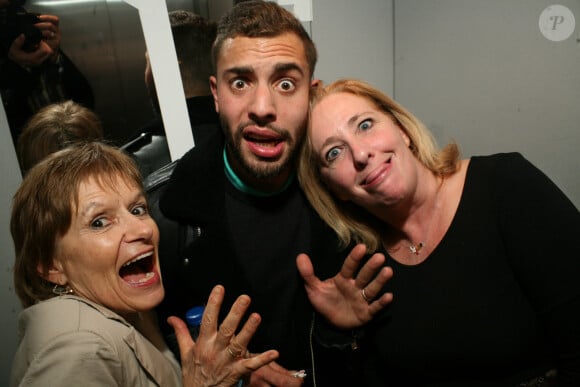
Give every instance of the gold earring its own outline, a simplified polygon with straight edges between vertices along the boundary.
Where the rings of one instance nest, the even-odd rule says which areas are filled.
[[[69,294],[73,294],[75,292],[67,285],[63,286],[63,285],[56,284],[52,290],[53,293],[59,296],[61,296]]]

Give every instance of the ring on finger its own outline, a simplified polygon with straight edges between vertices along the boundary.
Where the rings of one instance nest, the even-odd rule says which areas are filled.
[[[233,359],[237,359],[241,357],[243,351],[239,350],[240,351],[234,351],[230,348],[232,347],[228,345],[227,347],[227,351],[229,354]]]
[[[240,348],[240,344],[239,346],[234,337],[232,337],[227,348],[228,353],[235,359],[241,358],[245,351],[242,349],[236,350],[231,349],[233,348]]]
[[[365,289],[367,288],[362,288],[361,290],[361,294],[364,300],[368,303],[370,303],[372,299],[366,295]]]

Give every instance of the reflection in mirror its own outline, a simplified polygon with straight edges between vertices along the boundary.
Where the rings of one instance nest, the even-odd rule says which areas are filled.
[[[180,80],[173,67],[177,68],[176,60],[172,63],[171,46],[166,39],[171,39],[170,30],[163,31],[164,23],[169,23],[160,16],[166,14],[168,9],[186,9],[207,16],[207,1],[167,0],[166,4],[141,0],[43,0],[27,0],[24,5],[27,11],[58,16],[61,33],[60,47],[86,80],[94,98],[93,108],[103,122],[106,139],[118,145],[123,145],[156,116],[144,81],[145,53],[149,44],[159,57],[152,60],[153,73],[161,72],[160,78],[164,84],[161,94],[170,99],[160,104],[164,118],[174,122],[169,127],[179,132],[189,122],[179,123],[182,109],[179,99],[183,99],[181,90],[173,91],[175,83],[180,84]],[[178,157],[186,150],[193,146],[193,140],[178,135],[178,140],[168,141],[172,158]],[[151,30],[147,44],[141,21],[147,19]],[[179,143],[178,149],[173,149],[172,143]]]
[[[151,67],[156,84],[156,91],[164,125],[167,135],[168,146],[171,159],[176,160],[194,146],[193,137],[187,111],[184,92],[179,72],[175,47],[172,42],[172,38],[167,7],[164,2],[149,2],[145,0],[126,0],[138,8],[142,23]]]
[[[88,81],[93,91],[95,102],[94,109],[103,122],[106,138],[118,144],[122,144],[142,125],[152,118],[153,113],[143,79],[145,45],[138,10],[123,1],[61,1],[57,0],[41,1],[29,0],[26,8],[39,13],[56,15],[60,18],[61,40],[61,49],[75,64]]]

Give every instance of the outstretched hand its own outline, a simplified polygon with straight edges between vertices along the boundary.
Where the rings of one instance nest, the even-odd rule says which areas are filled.
[[[250,298],[245,295],[240,296],[233,305],[225,319],[218,328],[218,318],[225,291],[222,285],[217,285],[211,293],[203,315],[198,339],[194,342],[185,323],[180,319],[173,316],[168,318],[168,322],[174,329],[179,346],[182,363],[183,383],[184,387],[221,386],[231,386],[254,371],[278,358],[278,351],[270,350],[260,354],[249,356],[247,349],[250,340],[255,333],[261,321],[260,315],[252,313],[237,335],[236,330],[250,303]]]
[[[308,298],[315,309],[335,326],[342,329],[351,329],[359,327],[371,320],[373,316],[391,302],[393,297],[391,293],[384,293],[379,298],[375,299],[388,280],[392,277],[393,273],[391,267],[383,267],[385,260],[384,254],[376,253],[368,260],[355,277],[357,269],[366,253],[366,246],[359,244],[353,248],[345,260],[339,273],[332,278],[322,281],[315,275],[311,259],[305,254],[299,254],[297,258],[298,271],[304,280]]]

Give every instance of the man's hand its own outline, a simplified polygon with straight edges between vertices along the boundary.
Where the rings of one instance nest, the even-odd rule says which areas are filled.
[[[268,387],[272,386],[283,387],[298,387],[303,385],[303,380],[305,379],[295,376],[298,371],[290,371],[284,368],[275,362],[272,362],[267,365],[263,366],[252,373],[249,382],[243,384],[244,386],[253,387]]]
[[[359,272],[355,279],[354,276],[361,260],[366,255],[366,247],[361,244],[355,246],[345,260],[340,272],[335,276],[322,282],[316,276],[310,258],[305,253],[297,256],[297,267],[304,280],[308,297],[311,303],[316,310],[338,328],[345,329],[351,329],[359,327],[371,320],[373,316],[391,302],[393,297],[391,293],[386,293],[374,300],[388,280],[392,277],[393,273],[391,267],[384,267],[385,258],[383,254],[377,253],[372,256]]]

